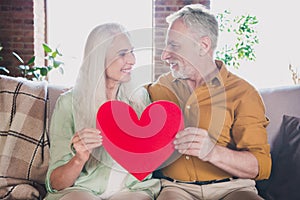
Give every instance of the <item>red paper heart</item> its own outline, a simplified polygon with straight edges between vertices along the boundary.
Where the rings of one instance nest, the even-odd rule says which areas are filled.
[[[103,145],[107,152],[124,168],[139,180],[143,180],[148,175],[159,167],[174,151],[173,139],[178,131],[183,129],[184,123],[182,113],[179,107],[174,103],[167,101],[157,101],[146,107],[139,119],[133,108],[123,102],[114,100],[112,101],[108,101],[101,106],[98,111],[96,123],[99,130],[101,130],[103,138]]]

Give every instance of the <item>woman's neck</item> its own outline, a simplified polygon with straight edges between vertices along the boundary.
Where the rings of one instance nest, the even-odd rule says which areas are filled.
[[[117,94],[118,90],[118,89],[120,85],[119,83],[114,83],[108,84],[107,82],[106,87],[106,96],[107,100],[112,100],[116,99]]]

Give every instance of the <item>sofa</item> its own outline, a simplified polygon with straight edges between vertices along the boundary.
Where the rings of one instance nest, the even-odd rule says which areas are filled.
[[[61,86],[52,85],[45,82],[28,81],[28,80],[0,75],[0,199],[42,199],[45,195],[44,181],[49,159],[49,126],[55,103],[59,95],[68,89]],[[266,199],[300,199],[300,191],[297,191],[297,186],[300,181],[300,175],[297,166],[300,165],[300,110],[300,85],[298,86],[291,86],[268,88],[259,90],[266,107],[266,114],[270,121],[270,123],[267,128],[272,157],[272,171],[270,179],[261,181],[257,181],[257,188],[260,195]],[[31,137],[26,137],[28,133]]]
[[[49,84],[45,81],[31,81],[21,78],[17,78],[0,75],[0,199],[8,200],[19,199],[43,199],[46,193],[44,183],[49,161],[49,126],[53,109],[59,95],[68,89],[64,87]]]
[[[300,85],[296,85],[294,86],[283,86],[279,87],[262,89],[259,91],[265,104],[267,117],[269,118],[270,122],[267,128],[268,136],[268,140],[270,144],[272,160],[272,169],[270,179],[262,181],[257,181],[257,188],[261,196],[269,200],[296,200],[300,199],[300,192],[299,188],[300,178],[300,106]]]

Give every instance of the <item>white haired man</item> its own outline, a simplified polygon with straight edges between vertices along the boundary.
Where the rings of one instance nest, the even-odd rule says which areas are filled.
[[[185,129],[177,133],[174,143],[174,147],[180,154],[179,158],[160,170],[158,174],[162,181],[162,189],[157,200],[170,199],[263,199],[256,193],[255,180],[267,179],[270,175],[271,165],[270,147],[267,140],[266,126],[270,123],[265,115],[265,108],[260,95],[252,85],[227,70],[223,62],[214,59],[214,52],[217,46],[218,32],[218,24],[215,16],[199,4],[186,6],[166,18],[169,25],[166,40],[166,45],[160,57],[170,65],[171,71],[160,76],[157,81],[147,86],[152,101],[161,100],[168,100],[177,103],[182,109],[185,119]]]

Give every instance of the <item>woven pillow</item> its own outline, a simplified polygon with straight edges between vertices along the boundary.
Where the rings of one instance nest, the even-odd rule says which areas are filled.
[[[35,199],[44,195],[44,191],[43,186],[48,165],[49,155],[49,144],[47,134],[47,82],[30,81],[23,79],[4,76],[0,76],[0,199]]]

